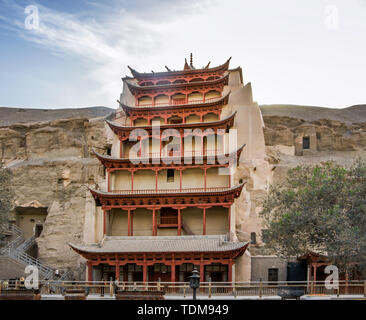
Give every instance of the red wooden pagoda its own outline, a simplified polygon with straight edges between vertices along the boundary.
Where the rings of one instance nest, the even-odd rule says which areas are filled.
[[[222,65],[212,68],[196,69],[186,61],[183,71],[170,71],[154,73],[141,73],[130,68],[133,77],[124,78],[124,90],[114,120],[106,122],[116,138],[111,155],[94,152],[107,171],[105,190],[89,188],[101,213],[101,224],[96,224],[103,236],[96,243],[79,245],[69,244],[72,248],[86,259],[88,268],[87,277],[88,281],[114,278],[121,281],[185,281],[194,265],[200,268],[201,282],[210,278],[214,281],[233,281],[232,268],[236,258],[243,254],[249,243],[233,241],[235,230],[235,218],[232,214],[232,206],[236,198],[240,196],[244,183],[233,185],[232,175],[219,175],[220,169],[229,169],[237,164],[244,146],[229,152],[225,144],[225,137],[233,124],[235,113],[226,112],[226,116],[222,117],[222,112],[228,103],[230,92],[227,88],[230,74],[229,60]],[[139,149],[134,159],[144,156],[145,161],[132,162],[131,151],[139,143]],[[184,141],[187,136],[195,136],[195,146],[188,146]],[[168,148],[173,138],[178,138],[172,149]],[[151,145],[155,138],[157,150]],[[194,159],[185,162],[187,156]],[[154,130],[158,122],[158,131]]]

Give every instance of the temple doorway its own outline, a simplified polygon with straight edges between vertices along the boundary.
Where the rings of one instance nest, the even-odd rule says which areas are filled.
[[[151,282],[155,282],[159,281],[164,282],[170,282],[171,280],[171,266],[168,266],[161,263],[158,263],[148,267],[148,281]]]
[[[212,280],[210,281],[214,282],[227,282],[228,280],[228,266],[220,263],[216,263],[209,265],[205,266],[205,277],[206,281]]]

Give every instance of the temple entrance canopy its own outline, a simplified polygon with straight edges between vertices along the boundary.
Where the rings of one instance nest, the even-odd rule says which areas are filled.
[[[92,245],[78,246],[70,244],[73,249],[88,260],[88,281],[116,279],[120,281],[162,281],[173,282],[186,280],[194,266],[198,266],[202,281],[232,281],[231,268],[236,258],[244,253],[249,243],[229,241],[228,237],[211,235],[213,236],[175,236],[105,237],[102,245]]]

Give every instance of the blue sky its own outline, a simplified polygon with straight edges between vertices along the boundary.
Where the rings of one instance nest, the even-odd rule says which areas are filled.
[[[366,0],[224,0],[138,0],[134,1],[124,0],[99,1],[93,0],[44,0],[37,1],[15,0],[0,0],[0,106],[37,107],[48,108],[80,107],[101,105],[116,108],[116,101],[122,89],[121,77],[129,74],[127,64],[140,71],[165,70],[165,65],[177,70],[183,67],[184,59],[193,51],[195,67],[201,67],[211,60],[211,67],[222,63],[232,55],[231,67],[242,66],[245,82],[252,82],[254,98],[259,104],[286,103],[339,108],[366,103]],[[39,14],[39,27],[28,31],[24,23],[27,16],[24,10],[29,5],[37,6]]]

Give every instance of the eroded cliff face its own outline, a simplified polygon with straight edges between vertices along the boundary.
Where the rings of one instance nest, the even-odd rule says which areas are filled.
[[[359,123],[347,124],[344,122],[324,119],[308,122],[302,119],[279,116],[264,116],[265,128],[264,130],[266,145],[270,146],[281,145],[298,147],[296,146],[302,144],[302,136],[314,136],[314,151],[354,151],[366,149],[366,123]]]
[[[266,152],[270,163],[274,165],[273,179],[273,183],[281,182],[285,178],[287,170],[298,165],[313,165],[318,164],[323,161],[334,161],[342,165],[350,165],[354,159],[366,156],[366,122],[347,122],[336,120],[322,119],[311,121],[306,121],[302,119],[282,116],[264,116],[265,127],[264,132],[266,143]],[[310,144],[309,149],[303,150],[303,137],[309,137]]]
[[[17,124],[0,128],[0,156],[12,173],[12,186],[15,192],[14,207],[11,219],[16,220],[17,209],[38,206],[47,207],[48,212],[41,235],[37,240],[39,254],[38,258],[45,263],[55,268],[62,269],[70,268],[76,272],[75,276],[84,269],[80,264],[80,257],[68,247],[67,242],[79,242],[83,237],[83,233],[86,203],[90,201],[91,196],[85,185],[104,182],[104,171],[98,160],[94,157],[92,151],[93,147],[100,151],[107,148],[109,142],[106,132],[104,118],[89,119],[85,118],[76,119],[60,120],[29,124]]]

